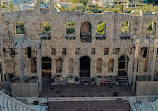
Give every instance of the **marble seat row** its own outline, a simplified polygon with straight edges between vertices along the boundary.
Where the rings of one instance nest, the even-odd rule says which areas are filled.
[[[0,92],[0,111],[35,111],[37,110],[33,109],[30,107],[22,103],[11,97],[7,95],[1,91]]]

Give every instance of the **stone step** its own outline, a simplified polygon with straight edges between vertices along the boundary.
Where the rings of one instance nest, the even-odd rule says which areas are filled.
[[[122,100],[128,100],[128,97],[63,97],[65,98],[61,97],[55,97],[53,98],[48,98],[48,102],[59,101],[57,102],[62,101],[103,101],[101,100],[105,101],[109,101],[121,99]]]
[[[117,80],[120,82],[127,82],[129,80]]]
[[[44,78],[41,80],[51,80],[51,78]]]
[[[45,84],[50,84],[51,82],[51,78],[49,77],[44,77],[46,78],[42,78],[42,83]]]
[[[122,79],[117,79],[120,80],[128,80],[128,78],[120,78]]]
[[[118,76],[118,78],[128,78],[128,76]]]
[[[119,76],[118,78],[118,82],[128,82],[128,77],[126,76]]]
[[[118,79],[128,79],[128,77],[118,77]]]

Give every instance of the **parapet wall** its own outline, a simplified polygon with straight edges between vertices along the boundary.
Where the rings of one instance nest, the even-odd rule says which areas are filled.
[[[12,94],[15,95],[17,97],[38,97],[39,95],[38,83],[13,83],[11,84]]]
[[[137,96],[142,95],[158,95],[158,81],[137,81],[136,84],[137,82],[136,89],[136,94]]]

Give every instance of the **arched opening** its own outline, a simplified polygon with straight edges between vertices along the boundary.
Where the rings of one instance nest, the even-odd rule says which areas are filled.
[[[130,39],[130,23],[129,22],[125,22],[122,24],[121,33],[121,39]]]
[[[90,58],[88,56],[84,56],[80,58],[80,77],[90,77]]]
[[[21,21],[17,21],[19,22],[16,22],[15,33],[16,34],[25,34],[24,25]]]
[[[70,58],[68,62],[68,69],[69,73],[73,73],[74,71],[74,62],[72,58]]]
[[[42,60],[42,77],[51,77],[51,62],[52,62],[51,58],[47,57],[43,57]]]
[[[103,22],[99,22],[97,25],[96,35],[96,39],[105,39],[106,37],[106,24]]]
[[[102,59],[100,58],[98,58],[96,62],[96,71],[97,73],[101,73],[102,71]]]
[[[60,58],[56,60],[56,73],[62,73],[63,60]]]
[[[156,33],[156,24],[153,20],[152,22],[150,22],[147,24],[146,31],[147,36],[151,35],[155,35]]]
[[[108,62],[108,72],[111,73],[114,71],[114,60],[112,59],[111,58]]]
[[[81,25],[80,34],[81,42],[91,42],[91,24],[88,22],[83,22]]]
[[[121,56],[118,60],[118,76],[127,76],[128,70],[128,63],[129,59],[128,56]]]

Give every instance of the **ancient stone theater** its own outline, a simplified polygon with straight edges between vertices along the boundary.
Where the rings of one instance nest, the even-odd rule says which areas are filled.
[[[119,84],[131,86],[133,91],[135,91],[137,81],[154,81],[158,80],[158,29],[158,13],[144,14],[138,11],[133,11],[130,13],[122,14],[109,12],[105,12],[98,14],[87,14],[80,12],[57,12],[55,7],[53,1],[50,1],[50,8],[41,10],[39,0],[36,0],[34,10],[28,10],[13,12],[1,12],[0,17],[0,41],[1,51],[0,55],[1,81],[9,81],[12,83],[37,83],[40,92],[43,84],[50,84],[54,85],[65,84],[83,84],[87,83],[100,85],[103,84],[112,84],[119,85]]]

